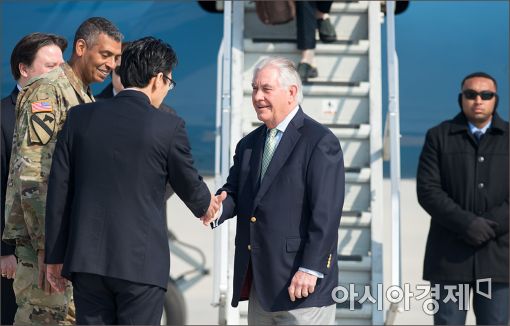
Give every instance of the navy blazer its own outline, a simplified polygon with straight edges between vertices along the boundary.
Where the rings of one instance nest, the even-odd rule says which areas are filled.
[[[13,90],[10,95],[2,99],[1,104],[1,184],[1,229],[2,235],[5,225],[5,211],[6,189],[8,179],[14,129],[15,125],[15,108],[17,97],[19,93],[17,86]],[[8,244],[2,241],[1,244],[1,256],[14,255],[15,247]]]
[[[235,241],[234,284],[232,306],[236,307],[239,301],[247,299],[241,296],[250,261],[258,299],[265,311],[279,311],[310,307],[319,307],[333,304],[332,291],[338,284],[337,250],[338,244],[338,231],[344,200],[345,177],[342,152],[338,139],[331,131],[309,117],[300,108],[283,135],[261,183],[260,178],[261,163],[267,128],[263,125],[244,137],[237,146],[227,182],[218,192],[225,191],[229,194],[223,203],[223,212],[217,224],[237,215],[237,231]],[[300,266],[325,274],[324,279],[318,279],[315,291],[306,298],[290,301],[288,287],[293,276]]]
[[[169,275],[169,252],[165,212],[165,186],[167,181],[196,217],[202,216],[207,211],[211,198],[209,190],[194,167],[190,147],[183,120],[177,116],[154,108],[145,94],[134,90],[124,90],[114,97],[103,101],[76,106],[69,111],[67,119],[59,135],[53,158],[49,180],[46,213],[46,263],[64,263],[62,275],[71,280],[74,272],[91,273],[166,288]]]

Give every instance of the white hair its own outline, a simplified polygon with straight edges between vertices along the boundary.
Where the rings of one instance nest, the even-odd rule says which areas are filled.
[[[273,66],[278,69],[279,73],[278,81],[281,87],[289,87],[294,84],[297,88],[297,103],[300,105],[303,99],[302,87],[302,83],[294,63],[290,60],[286,58],[282,57],[269,57],[260,61],[256,66],[254,70],[253,79],[255,79],[255,77],[260,70],[268,66]]]

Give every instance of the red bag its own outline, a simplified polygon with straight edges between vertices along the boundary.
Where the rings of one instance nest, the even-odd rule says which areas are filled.
[[[294,19],[295,15],[295,5],[294,0],[284,0],[266,1],[260,0],[262,1],[255,1],[256,11],[259,18],[264,24],[273,25],[284,24]]]

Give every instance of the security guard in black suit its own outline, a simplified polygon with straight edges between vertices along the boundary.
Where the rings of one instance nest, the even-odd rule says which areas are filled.
[[[169,250],[167,241],[164,194],[166,184],[170,183],[175,192],[197,217],[212,217],[219,207],[194,167],[184,121],[177,116],[157,109],[169,90],[173,88],[172,70],[178,60],[171,47],[163,41],[149,37],[133,42],[124,50],[119,75],[126,88],[113,98],[72,108],[57,141],[48,187],[46,219],[46,262],[48,266],[48,279],[54,289],[61,290],[66,283],[60,274],[73,282],[77,324],[160,324],[169,271]]]

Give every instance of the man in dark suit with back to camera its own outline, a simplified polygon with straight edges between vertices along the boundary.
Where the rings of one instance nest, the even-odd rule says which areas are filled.
[[[266,58],[254,70],[252,101],[258,118],[264,124],[243,138],[237,146],[227,182],[217,193],[220,201],[225,197],[220,218],[212,223],[214,227],[237,215],[237,225],[232,306],[236,307],[239,301],[249,299],[248,324],[255,325],[286,324],[334,324],[336,307],[332,297],[332,291],[338,284],[337,250],[338,242],[338,230],[343,207],[345,180],[342,151],[338,140],[332,132],[305,114],[299,104],[302,100],[302,84],[294,64],[286,58]]]
[[[417,176],[417,192],[419,203],[430,214],[431,219],[425,254],[423,278],[438,290],[437,311],[434,315],[434,325],[465,325],[471,288],[473,293],[473,308],[477,325],[508,325],[509,289],[509,144],[508,124],[496,112],[498,99],[496,79],[486,73],[476,72],[465,77],[461,83],[461,93],[457,96],[461,111],[455,117],[428,130],[420,158]]]
[[[168,43],[149,37],[134,42],[124,50],[119,74],[125,89],[113,98],[91,104],[80,105],[71,109],[56,146],[48,189],[46,228],[46,262],[53,272],[47,277],[54,288],[61,289],[65,281],[59,274],[72,281],[77,314],[77,324],[159,324],[163,309],[164,297],[169,275],[169,251],[167,239],[164,196],[166,182],[170,183],[176,193],[197,217],[212,219],[219,206],[194,167],[188,139],[182,118],[157,109],[173,85],[172,71],[177,62],[175,53]]]

